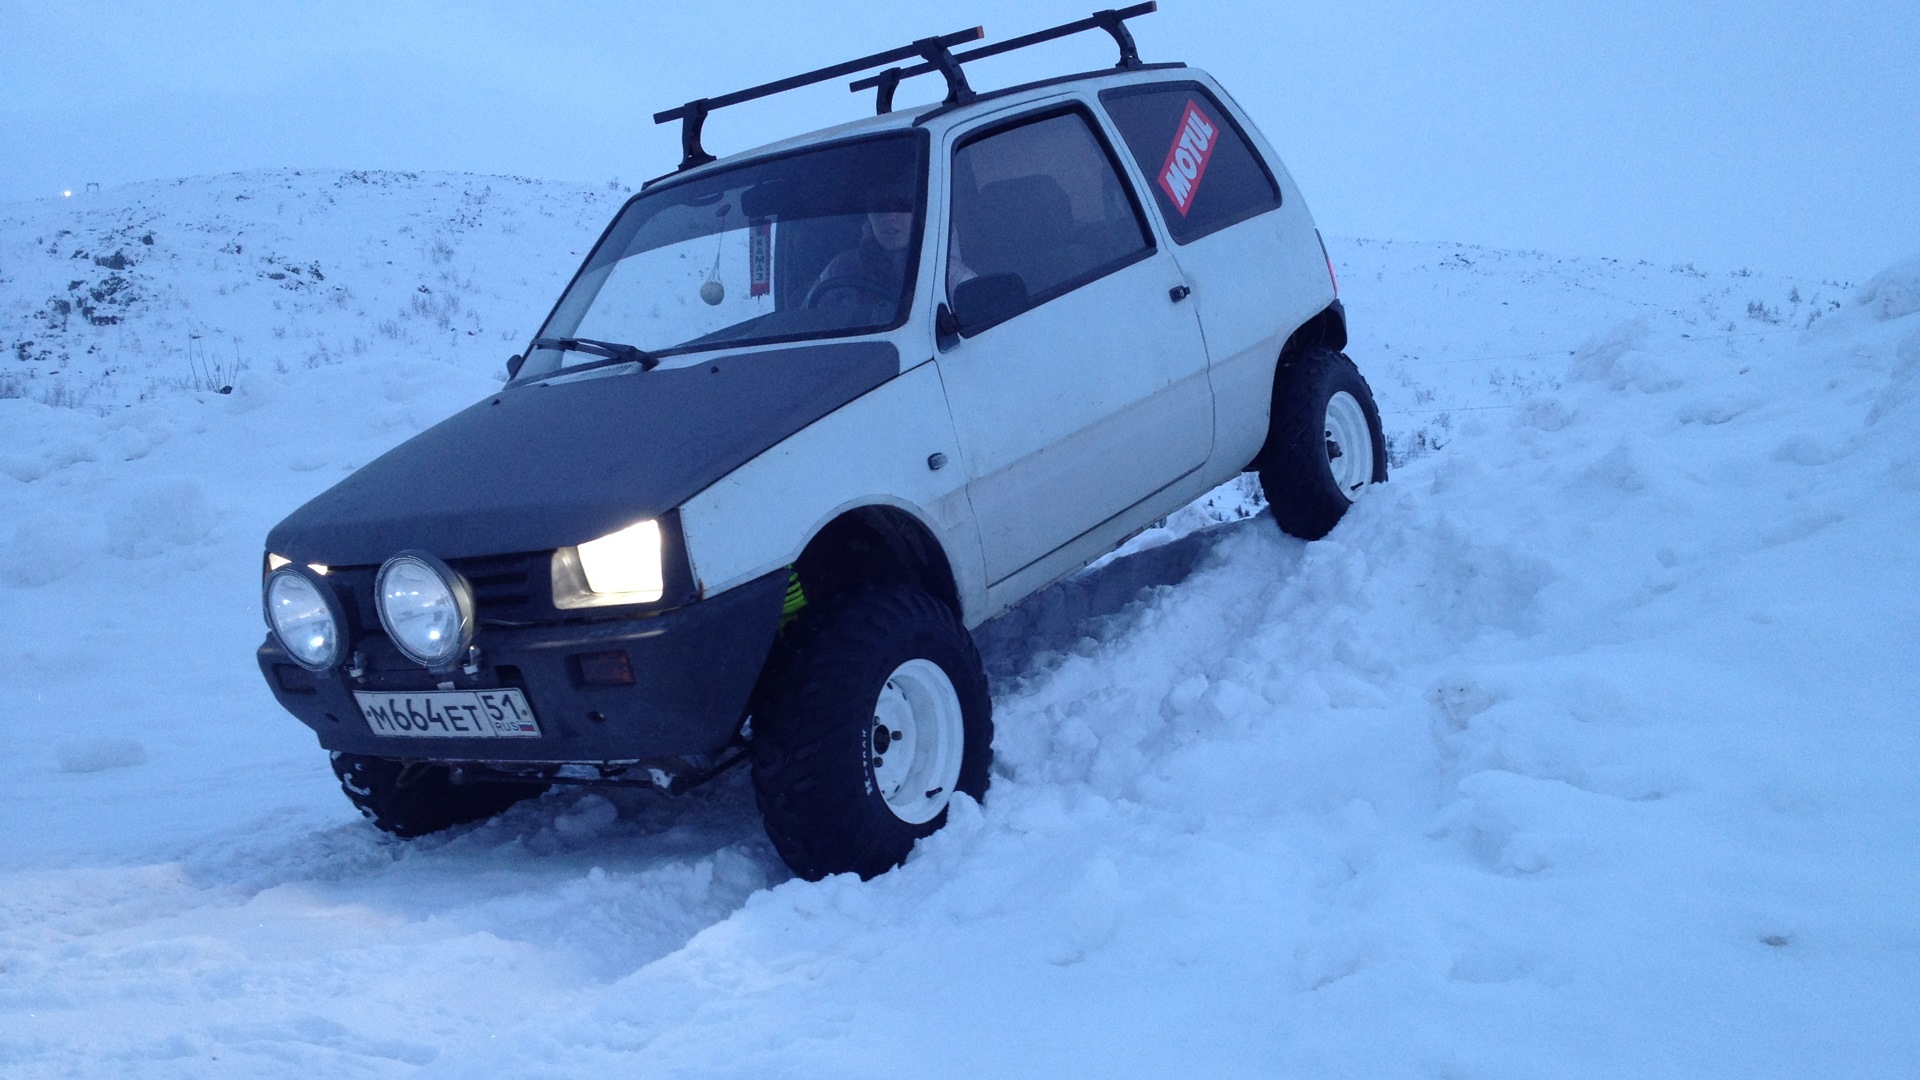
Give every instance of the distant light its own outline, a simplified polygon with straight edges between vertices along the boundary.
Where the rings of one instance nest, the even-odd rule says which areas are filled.
[[[64,189],[61,194],[63,198],[69,198],[73,195],[71,189]]]

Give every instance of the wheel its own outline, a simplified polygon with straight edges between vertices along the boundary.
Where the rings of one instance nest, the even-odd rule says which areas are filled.
[[[844,275],[818,281],[808,292],[802,302],[804,308],[813,308],[845,305],[861,301],[873,306],[892,304],[897,298],[897,291],[872,280],[856,276]],[[842,299],[828,299],[841,294],[851,294]]]
[[[1316,540],[1326,535],[1370,485],[1387,480],[1386,448],[1379,414],[1368,385],[1350,359],[1341,353],[1323,349],[1307,351],[1283,360],[1277,376],[1268,440],[1257,463],[1259,480],[1273,516],[1283,530],[1301,539]]]
[[[446,767],[334,752],[331,765],[347,797],[377,828],[403,838],[414,838],[457,825],[492,817],[516,803],[543,793],[546,785],[485,782],[457,784]]]
[[[788,629],[789,640],[778,645],[753,709],[752,771],[757,800],[774,847],[797,875],[810,880],[850,871],[869,879],[902,863],[916,841],[943,826],[954,790],[980,799],[988,786],[992,735],[991,705],[982,664],[969,635],[951,609],[915,587],[891,584],[863,587],[807,611]]]

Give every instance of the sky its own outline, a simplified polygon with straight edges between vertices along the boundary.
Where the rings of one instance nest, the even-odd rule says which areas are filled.
[[[1132,23],[1146,60],[1182,60],[1218,75],[1276,146],[1329,234],[1437,241],[1860,279],[1920,249],[1920,5],[1893,0],[1558,3],[1485,2],[1165,0],[1161,11]],[[576,2],[560,7],[477,2],[32,3],[0,0],[0,203],[138,181],[273,167],[450,170],[634,185],[677,161],[676,132],[650,122],[655,110],[979,23],[998,39],[1085,15],[1089,0],[681,4]],[[708,122],[708,147],[723,153],[852,118],[869,107],[834,85],[724,111]],[[1111,45],[1094,35],[969,67],[980,87],[1111,63]]]

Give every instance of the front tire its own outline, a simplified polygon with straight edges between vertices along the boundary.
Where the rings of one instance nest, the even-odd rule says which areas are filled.
[[[1272,514],[1284,532],[1309,541],[1323,538],[1370,485],[1387,480],[1386,446],[1379,413],[1368,385],[1348,356],[1331,350],[1315,348],[1282,360],[1277,376],[1268,440],[1258,460],[1258,477]]]
[[[803,614],[773,657],[753,715],[752,766],[755,791],[770,840],[796,874],[809,880],[850,871],[869,879],[902,863],[917,840],[943,827],[952,793],[957,790],[980,799],[988,786],[993,731],[990,699],[981,661],[970,637],[951,609],[915,587],[891,584],[860,588]]]
[[[516,803],[543,793],[546,785],[486,782],[456,784],[448,767],[336,752],[331,755],[333,770],[349,800],[380,830],[408,839],[495,816]]]

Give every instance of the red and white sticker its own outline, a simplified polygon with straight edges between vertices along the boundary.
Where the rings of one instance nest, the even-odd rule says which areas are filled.
[[[1172,145],[1158,176],[1158,182],[1182,217],[1186,216],[1199,189],[1214,147],[1217,126],[1191,98],[1187,104]]]
[[[760,221],[750,224],[749,239],[750,297],[767,296],[771,291],[772,221]]]

